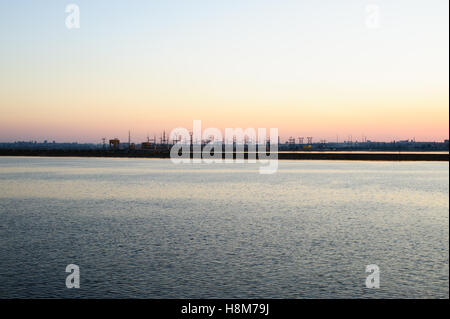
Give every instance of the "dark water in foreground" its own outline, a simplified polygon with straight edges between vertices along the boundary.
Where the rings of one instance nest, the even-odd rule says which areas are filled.
[[[0,159],[0,298],[56,297],[161,298],[404,298],[449,298],[449,163],[425,162],[404,163],[394,162],[281,161],[275,175],[258,175],[258,165],[221,164],[193,166],[172,164],[169,160],[64,158],[4,158]],[[81,266],[81,289],[65,288],[65,267],[72,263]],[[381,272],[381,288],[365,289],[365,266],[377,263]]]

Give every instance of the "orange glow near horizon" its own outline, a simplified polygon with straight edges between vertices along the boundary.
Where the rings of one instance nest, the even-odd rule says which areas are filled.
[[[192,16],[180,12],[180,23],[166,24],[163,17],[171,18],[172,8],[162,4],[146,12],[147,2],[142,2],[142,10],[128,9],[124,3],[103,15],[106,9],[90,2],[83,2],[82,16],[87,18],[79,30],[66,30],[63,23],[49,22],[59,18],[60,9],[49,4],[23,15],[21,8],[7,7],[9,16],[0,22],[3,54],[0,60],[0,142],[23,140],[55,140],[59,142],[88,142],[99,143],[102,137],[127,139],[129,129],[136,143],[177,127],[191,129],[193,120],[202,120],[203,127],[232,128],[278,128],[281,138],[308,136],[329,141],[366,138],[371,140],[388,141],[414,138],[418,141],[441,141],[449,138],[448,1],[443,1],[435,8],[405,1],[401,11],[388,2],[380,0],[380,6],[387,11],[380,30],[369,30],[364,25],[364,7],[353,3],[308,5],[286,0],[283,6],[263,0],[258,7],[245,1],[238,4],[216,4],[191,12]],[[125,18],[139,22],[117,26],[111,22]],[[48,22],[26,27],[38,17]],[[310,15],[324,18],[319,25]],[[336,19],[336,9],[347,23]],[[13,30],[13,37],[4,30]]]

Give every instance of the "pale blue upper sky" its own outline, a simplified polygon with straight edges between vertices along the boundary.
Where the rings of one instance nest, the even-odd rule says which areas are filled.
[[[295,100],[328,113],[333,107],[333,97],[341,109],[348,100],[339,100],[342,95],[388,95],[394,91],[423,97],[448,98],[444,90],[448,90],[449,51],[448,0],[317,0],[311,1],[289,0],[235,0],[211,1],[168,0],[162,1],[140,0],[88,0],[70,1],[0,0],[0,95],[6,130],[0,133],[10,139],[34,137],[22,129],[10,130],[14,125],[20,127],[20,114],[50,111],[57,116],[53,105],[62,101],[57,98],[42,99],[43,92],[60,91],[70,97],[75,92],[100,99],[115,92],[117,80],[123,93],[117,100],[126,101],[142,113],[139,105],[156,102],[179,112],[186,107],[181,100],[199,104],[197,111],[200,115],[207,106],[220,110],[222,100],[230,103],[230,112],[238,113],[244,103],[254,110],[265,100],[280,104],[276,112],[305,112],[293,106]],[[65,5],[75,3],[80,7],[81,29],[69,31],[65,26]],[[380,29],[371,29],[366,26],[366,7],[371,3],[380,7]],[[16,99],[20,93],[35,96],[36,103]],[[330,94],[330,101],[309,96],[319,89],[324,95]],[[133,119],[118,111],[116,115],[132,123]],[[35,138],[57,131],[56,125],[54,130],[44,131]],[[312,122],[319,121],[318,114],[310,113]],[[23,121],[43,120],[38,116],[31,116]],[[386,136],[372,132],[380,138],[390,138],[398,132]],[[335,127],[336,133],[347,134],[343,128]],[[66,122],[75,132],[78,124]],[[80,106],[80,112],[73,115],[81,117],[84,106]],[[179,100],[166,98],[177,93]],[[436,132],[431,137],[443,137]],[[221,122],[213,117],[212,123]],[[60,135],[68,139],[73,135]],[[352,111],[342,109],[344,114]]]

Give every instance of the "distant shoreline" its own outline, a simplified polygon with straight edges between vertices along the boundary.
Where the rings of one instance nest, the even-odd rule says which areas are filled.
[[[347,160],[370,161],[449,161],[449,153],[412,153],[404,152],[378,153],[369,151],[365,153],[339,152],[278,152],[278,160]],[[110,158],[155,158],[166,159],[170,158],[170,154],[168,150],[156,151],[122,151],[100,150],[10,150],[0,149],[0,156],[23,156],[46,157],[87,157]],[[244,153],[244,158],[248,159],[248,153]]]

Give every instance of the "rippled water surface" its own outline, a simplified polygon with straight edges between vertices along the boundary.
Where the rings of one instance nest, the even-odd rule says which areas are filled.
[[[256,164],[175,165],[168,160],[142,159],[30,158],[0,157],[0,298],[56,297],[169,298],[361,298],[449,298],[449,163],[419,162],[280,161],[278,172],[272,175],[260,175]],[[378,264],[381,272],[380,289],[365,289],[365,267],[370,264]],[[80,265],[81,289],[65,288],[65,267],[69,264]]]

